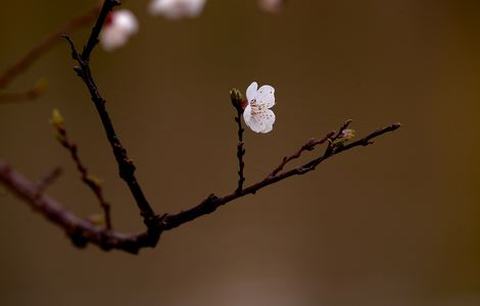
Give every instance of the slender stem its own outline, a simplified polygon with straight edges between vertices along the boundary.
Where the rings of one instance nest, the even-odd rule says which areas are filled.
[[[238,160],[238,165],[239,169],[237,173],[238,173],[238,180],[236,192],[240,192],[243,190],[243,186],[245,181],[244,172],[245,165],[243,157],[244,157],[245,153],[243,136],[244,132],[244,129],[242,125],[241,117],[243,112],[241,95],[238,90],[233,90],[231,93],[231,100],[232,104],[236,110],[237,114],[236,113],[235,121],[237,124],[237,134],[238,138],[237,151],[236,155]]]
[[[280,173],[289,162],[296,159],[300,158],[302,154],[306,151],[313,151],[317,145],[320,145],[324,143],[328,140],[332,138],[335,133],[336,132],[331,132],[321,139],[320,140],[314,139],[309,140],[308,142],[301,146],[299,150],[293,154],[289,156],[285,156],[282,160],[280,164],[273,170],[269,176],[269,177],[273,177]]]
[[[80,175],[81,179],[94,194],[99,202],[100,206],[104,213],[105,226],[108,231],[112,229],[111,213],[111,209],[110,204],[106,201],[103,193],[103,189],[99,181],[92,176],[80,158],[78,151],[78,146],[70,140],[67,132],[63,125],[64,124],[55,124],[54,126],[58,134],[57,138],[62,146],[68,150],[72,159],[73,160]]]

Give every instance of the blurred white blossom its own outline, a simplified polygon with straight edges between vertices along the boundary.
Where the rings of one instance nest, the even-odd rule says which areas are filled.
[[[135,16],[131,11],[124,9],[111,12],[107,19],[105,24],[100,35],[100,41],[104,49],[108,51],[111,51],[120,47],[126,44],[131,35],[135,34],[138,30],[138,24],[137,20]]]
[[[258,0],[260,8],[268,12],[274,13],[279,11],[282,6],[284,2],[284,0]]]
[[[206,0],[153,0],[150,4],[149,10],[151,14],[156,15],[162,15],[170,19],[177,19],[187,17],[196,17],[201,13],[206,2]]]
[[[247,103],[248,103],[244,110],[243,117],[246,124],[248,126],[255,132],[260,133],[268,133],[273,129],[273,125],[275,121],[275,115],[271,109],[275,104],[274,88],[269,85],[265,85],[259,88],[257,82],[253,82],[246,90]]]

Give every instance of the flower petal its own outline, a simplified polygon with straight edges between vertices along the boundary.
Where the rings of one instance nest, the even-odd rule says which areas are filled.
[[[265,108],[270,108],[274,106],[275,104],[275,95],[274,97],[275,90],[272,86],[268,85],[263,85],[265,86],[262,86],[258,89],[257,94],[256,101],[257,99],[257,105],[267,107]]]
[[[259,118],[254,115],[252,115],[250,105],[248,105],[245,110],[243,114],[244,120],[246,125],[253,131],[257,133],[259,133],[265,129],[265,125],[263,121],[259,120]]]
[[[250,103],[252,100],[256,99],[257,95],[258,83],[256,82],[252,82],[247,89],[246,92],[247,101]]]
[[[248,123],[251,119],[252,114],[251,113],[251,107],[248,103],[244,110],[243,115],[244,120],[247,124],[248,126]]]
[[[255,115],[255,117],[258,117],[258,120],[263,122],[264,126],[264,128],[259,132],[262,133],[267,133],[271,131],[272,131],[274,122],[275,122],[276,118],[276,117],[273,111],[269,109],[265,109],[265,110]]]
[[[136,18],[134,14],[130,11],[126,9],[121,9],[123,10],[114,11],[113,14],[113,26],[124,32],[128,34],[133,34],[137,32],[138,30],[138,23]]]
[[[250,105],[248,105],[245,110],[243,114],[244,120],[247,126],[253,131],[257,133],[267,133],[272,131],[275,120],[275,115],[272,111],[268,109],[264,109],[260,112],[252,114],[252,109]]]
[[[260,8],[270,13],[278,13],[282,7],[284,0],[259,0],[259,4]]]
[[[273,129],[273,125],[266,125],[264,129],[260,131],[260,133],[264,133],[265,134],[271,132]]]
[[[138,30],[138,23],[134,14],[128,10],[124,9],[111,12],[111,23],[106,24],[102,30],[99,37],[103,47],[106,51],[111,51],[122,46],[126,44],[131,35],[135,34]]]
[[[153,0],[150,4],[149,9],[150,13],[154,15],[162,15],[168,18],[173,19],[177,19],[187,17],[196,17],[201,13],[206,2],[206,0]]]
[[[190,7],[189,16],[191,17],[195,17],[201,14],[202,11],[205,4],[206,0],[190,0],[191,4]]]
[[[121,47],[127,43],[129,35],[117,29],[113,28],[105,28],[100,34],[100,40],[102,44],[102,47],[107,51],[112,51],[120,47]]]
[[[251,130],[257,133],[263,133],[262,130],[263,132],[266,128],[266,127],[263,121],[260,121],[255,118],[256,117],[250,117],[252,118],[248,121],[246,121],[247,126],[249,126]]]

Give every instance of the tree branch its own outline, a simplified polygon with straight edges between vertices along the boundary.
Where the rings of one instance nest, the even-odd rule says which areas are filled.
[[[104,23],[110,11],[121,2],[115,0],[105,0],[95,25],[92,30],[89,38],[81,55],[77,50],[72,40],[67,36],[65,36],[70,45],[73,59],[79,64],[74,69],[77,74],[83,81],[90,93],[91,99],[94,104],[99,115],[107,137],[118,165],[119,173],[120,177],[124,180],[129,188],[147,227],[151,231],[151,235],[159,238],[159,233],[154,225],[158,218],[145,196],[143,191],[136,178],[135,173],[136,168],[132,160],[130,160],[124,147],[118,137],[106,107],[106,100],[102,97],[92,76],[89,64],[91,54],[98,41],[98,36]]]
[[[219,208],[239,198],[256,192],[268,186],[293,176],[305,174],[314,170],[322,162],[341,153],[355,148],[372,144],[374,139],[387,133],[393,132],[399,128],[401,124],[392,124],[392,125],[376,130],[365,137],[353,142],[336,146],[332,150],[293,169],[268,176],[264,179],[243,189],[239,192],[235,191],[220,198],[212,194],[199,204],[189,209],[173,214],[167,214],[156,219],[157,222],[152,224],[158,236],[152,235],[150,227],[146,232],[138,234],[125,234],[98,228],[94,226],[89,222],[74,215],[65,209],[51,197],[38,193],[38,186],[28,180],[19,173],[10,168],[5,162],[0,161],[0,180],[11,192],[15,194],[54,223],[61,227],[78,247],[83,247],[90,243],[97,245],[105,250],[117,249],[136,254],[140,249],[148,247],[155,247],[162,232],[173,229],[215,211]]]
[[[119,249],[134,254],[138,253],[139,249],[147,247],[154,247],[158,240],[151,240],[151,237],[146,232],[137,234],[125,234],[113,231],[108,231],[102,228],[97,227],[87,220],[78,217],[67,210],[54,199],[44,194],[38,193],[38,188],[36,184],[31,182],[19,173],[10,168],[6,163],[0,160],[0,181],[14,194],[27,203],[30,207],[43,215],[53,223],[62,228],[76,246],[80,248],[86,247],[88,243],[95,244],[104,250]]]
[[[209,214],[213,212],[219,207],[224,205],[236,199],[250,194],[254,194],[258,191],[270,185],[278,182],[295,175],[302,175],[314,170],[322,162],[342,152],[361,146],[365,146],[373,143],[371,140],[384,134],[397,130],[401,125],[397,123],[375,131],[367,136],[357,141],[344,146],[330,152],[326,152],[322,155],[298,167],[288,171],[277,174],[273,176],[269,175],[263,180],[257,183],[251,185],[245,188],[240,192],[234,192],[228,195],[221,197],[217,197],[212,194],[200,204],[188,210],[172,215],[167,215],[164,219],[164,229],[166,230],[174,228],[191,221],[203,215]]]
[[[98,44],[99,40],[98,38],[107,17],[114,7],[119,5],[122,3],[118,0],[104,0],[104,2],[99,15],[93,28],[86,44],[81,55],[82,60],[88,62],[91,54],[97,44]]]

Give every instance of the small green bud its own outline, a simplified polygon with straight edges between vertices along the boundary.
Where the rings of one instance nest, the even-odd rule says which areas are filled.
[[[58,109],[54,109],[52,112],[52,116],[50,122],[54,127],[62,127],[64,123],[64,119],[62,115],[61,114]]]
[[[97,177],[92,175],[88,175],[88,179],[93,182],[93,183],[99,187],[101,184],[102,186],[103,180]]]
[[[242,110],[243,109],[242,104],[243,98],[242,93],[237,89],[235,88],[230,91],[230,96],[232,105],[238,110]]]
[[[237,89],[235,88],[230,91],[230,95],[232,103],[239,104],[243,99],[242,93]]]
[[[93,214],[89,216],[88,215],[87,219],[90,223],[96,226],[101,226],[105,225],[105,218],[103,214]]]

